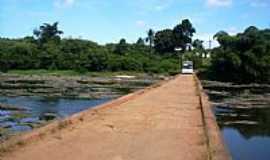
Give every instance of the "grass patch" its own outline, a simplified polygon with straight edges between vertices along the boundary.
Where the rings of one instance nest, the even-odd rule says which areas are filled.
[[[145,73],[137,72],[131,72],[127,71],[119,72],[80,72],[73,70],[48,70],[40,69],[38,70],[11,70],[7,72],[8,74],[25,75],[31,75],[48,76],[83,76],[100,77],[113,77],[119,75],[125,75],[136,76],[140,76],[145,75]]]
[[[12,114],[8,119],[8,121],[10,121],[15,122],[20,120],[21,119],[29,117],[29,114],[23,113],[14,113],[16,114]]]
[[[2,137],[5,133],[6,135],[7,129],[0,127],[0,137]]]
[[[72,70],[45,70],[41,69],[39,70],[11,70],[6,73],[10,74],[25,75],[44,75],[61,76],[74,76],[83,74]]]

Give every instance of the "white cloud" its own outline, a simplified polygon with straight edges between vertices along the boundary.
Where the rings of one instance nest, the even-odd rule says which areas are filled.
[[[206,2],[207,6],[212,7],[225,7],[233,5],[232,4],[232,0],[207,0]]]
[[[75,3],[75,0],[54,0],[54,6],[58,8],[72,7]]]
[[[163,0],[158,1],[156,0],[156,3],[152,6],[154,6],[153,10],[156,11],[162,11],[167,9],[175,2],[172,0],[165,0],[161,1]]]
[[[139,27],[145,27],[146,25],[145,21],[141,20],[137,20],[139,21],[136,21],[136,25]]]
[[[269,6],[270,1],[264,0],[251,0],[250,2],[250,6],[255,7],[265,7]]]
[[[139,13],[146,14],[144,13],[155,12],[159,12],[164,11],[168,9],[173,5],[176,0],[141,0],[131,1],[132,0],[126,2],[132,5],[132,6],[137,8]]]
[[[157,11],[161,11],[163,10],[168,6],[166,5],[157,5],[157,7],[156,5],[154,9]]]
[[[226,29],[227,33],[230,35],[235,35],[240,32],[236,27],[228,27],[230,28]]]

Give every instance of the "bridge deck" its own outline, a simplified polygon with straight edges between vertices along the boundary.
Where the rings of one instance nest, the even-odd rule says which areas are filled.
[[[59,131],[48,134],[39,139],[21,147],[17,147],[14,151],[6,154],[1,158],[4,160],[66,160],[158,160],[204,160],[208,159],[208,150],[202,117],[199,98],[196,87],[196,83],[193,76],[178,76],[178,77],[156,88],[150,90],[129,100],[124,103],[114,106],[103,108],[89,112],[81,118],[81,122],[65,128]]]

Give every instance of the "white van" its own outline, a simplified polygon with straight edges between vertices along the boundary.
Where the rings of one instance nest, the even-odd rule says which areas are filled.
[[[193,62],[191,61],[184,61],[182,67],[182,74],[193,74],[194,72],[193,66]]]

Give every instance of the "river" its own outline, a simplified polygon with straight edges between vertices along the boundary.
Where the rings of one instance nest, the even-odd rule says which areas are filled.
[[[162,77],[144,74],[140,74],[135,77],[129,77],[125,76],[121,77],[101,77],[79,76],[61,76],[15,75],[3,74],[0,78],[0,141],[4,140],[12,135],[31,130],[35,128],[43,126],[47,124],[52,120],[61,119],[90,108],[104,103],[129,93],[143,88],[159,81],[165,77]],[[12,105],[7,107],[4,105]]]
[[[21,97],[0,97],[0,103],[12,105],[18,107],[18,109],[24,109],[19,111],[17,110],[0,110],[0,128],[2,128],[2,137],[19,133],[20,132],[32,130],[33,128],[41,126],[45,124],[50,120],[59,119],[64,118],[71,115],[96,106],[102,104],[111,100],[111,98],[93,99],[82,99],[60,98],[56,98],[34,97],[25,97],[19,96]]]
[[[268,84],[265,88],[258,85],[243,85],[221,84],[222,83],[215,84],[216,82],[208,82],[204,83],[204,87],[209,96],[214,108],[213,109],[219,126],[222,132],[225,142],[233,160],[270,160],[270,94]]]
[[[270,154],[270,108],[242,108],[238,109],[233,107],[225,109],[217,106],[215,110],[216,115],[218,123],[221,128],[225,141],[232,156],[233,160],[256,160],[254,159],[263,160],[269,160]]]

